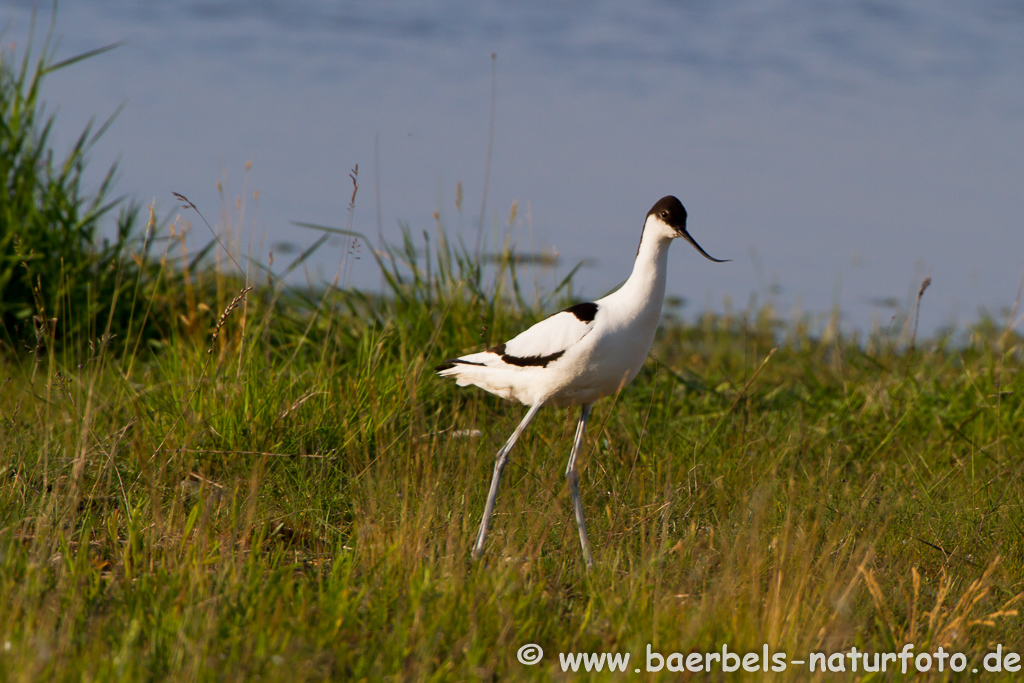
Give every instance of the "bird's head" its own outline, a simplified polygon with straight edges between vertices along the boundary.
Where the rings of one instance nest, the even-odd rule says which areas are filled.
[[[687,213],[681,202],[675,196],[665,196],[656,203],[647,214],[645,225],[645,233],[649,230],[659,235],[672,239],[681,237],[685,239],[702,255],[711,261],[720,263],[728,261],[711,257],[690,235],[686,228]]]

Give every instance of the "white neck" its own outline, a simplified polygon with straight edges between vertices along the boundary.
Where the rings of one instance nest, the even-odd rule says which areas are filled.
[[[655,327],[660,319],[666,288],[667,260],[672,238],[656,230],[644,229],[632,273],[623,285],[612,295],[622,303],[630,302],[630,308],[634,309],[636,317],[650,318]]]
[[[668,251],[673,238],[659,234],[654,230],[645,230],[642,236],[634,266],[631,274],[621,289],[631,289],[631,296],[637,299],[656,299],[659,310],[664,297],[666,283]]]

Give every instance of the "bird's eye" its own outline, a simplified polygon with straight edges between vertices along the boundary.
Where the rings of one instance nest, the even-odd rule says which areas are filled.
[[[667,220],[669,216],[669,212],[666,210],[662,210],[661,214],[660,214],[662,219],[666,219]]]

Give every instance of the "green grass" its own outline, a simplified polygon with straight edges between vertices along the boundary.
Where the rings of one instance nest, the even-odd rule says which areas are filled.
[[[956,340],[948,336],[901,345],[882,335],[863,340],[810,335],[808,321],[779,322],[769,310],[665,323],[648,363],[632,386],[595,407],[581,465],[581,490],[595,556],[594,571],[585,572],[563,474],[576,414],[545,408],[511,455],[483,561],[468,561],[496,451],[525,409],[435,378],[431,366],[446,357],[500,341],[567,301],[569,284],[541,302],[524,293],[510,257],[484,270],[439,231],[426,254],[411,237],[380,260],[389,285],[385,296],[285,289],[273,278],[240,297],[243,281],[179,258],[164,267],[176,286],[153,290],[141,308],[175,321],[160,345],[78,345],[0,359],[0,680],[381,680],[570,679],[586,674],[560,671],[558,652],[630,652],[630,673],[589,675],[617,680],[646,665],[646,647],[662,652],[786,652],[789,660],[846,651],[896,652],[909,642],[918,652],[959,651],[979,670],[990,648],[1024,651],[1024,625],[1017,611],[1024,576],[1021,337],[988,321]],[[535,667],[518,663],[515,653],[525,643],[540,643],[547,656]],[[810,678],[806,667],[790,666],[778,679]]]

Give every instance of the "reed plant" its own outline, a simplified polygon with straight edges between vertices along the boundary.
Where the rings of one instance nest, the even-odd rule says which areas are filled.
[[[58,339],[76,344],[93,337],[123,335],[131,325],[133,311],[131,295],[138,281],[147,245],[138,235],[140,205],[112,193],[117,164],[107,170],[94,190],[87,190],[85,171],[90,151],[115,119],[116,113],[98,126],[92,121],[82,130],[63,159],[56,157],[50,144],[56,117],[45,111],[41,93],[45,79],[53,73],[98,56],[117,45],[104,47],[58,61],[54,56],[51,29],[37,51],[31,40],[19,56],[13,46],[0,52],[0,181],[3,185],[0,207],[0,338],[8,347],[43,349]],[[113,217],[112,229],[104,230],[108,217]]]

